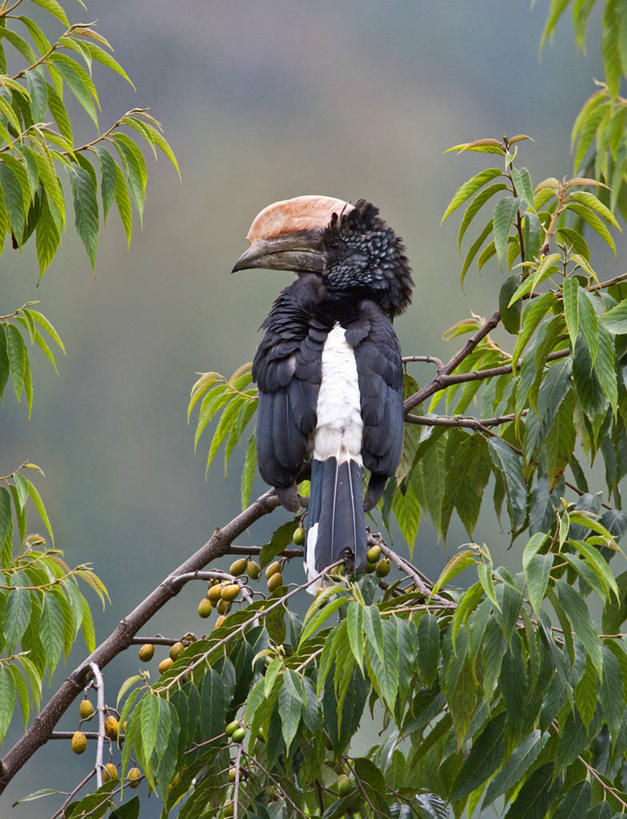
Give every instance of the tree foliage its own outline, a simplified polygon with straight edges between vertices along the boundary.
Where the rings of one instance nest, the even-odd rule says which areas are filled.
[[[176,809],[178,817],[435,817],[477,815],[491,807],[505,817],[611,817],[627,813],[627,656],[623,629],[627,614],[627,569],[620,541],[627,527],[620,490],[627,466],[627,274],[606,280],[598,271],[598,238],[616,254],[615,236],[626,213],[624,101],[620,96],[627,0],[606,0],[603,17],[604,84],[583,107],[574,125],[573,177],[537,179],[519,160],[529,137],[485,138],[455,145],[451,153],[484,152],[489,164],[455,191],[441,221],[461,214],[457,240],[462,255],[461,280],[488,264],[502,270],[491,317],[464,317],[444,335],[461,346],[446,363],[430,355],[406,356],[406,424],[401,464],[371,522],[369,571],[358,581],[344,575],[342,565],[329,566],[322,589],[312,601],[305,596],[311,583],[284,585],[284,563],[299,557],[300,516],[280,525],[268,543],[243,551],[232,544],[236,536],[279,505],[272,491],[249,504],[256,463],[254,420],[257,398],[248,363],[227,378],[216,372],[202,373],[192,390],[188,414],[198,411],[195,444],[211,429],[206,468],[223,447],[225,468],[240,441],[245,444],[241,515],[217,530],[207,544],[168,577],[70,677],[76,689],[94,684],[100,697],[93,715],[97,789],[84,797],[81,782],[60,808],[66,816],[137,817],[147,787],[160,796],[164,817]],[[55,152],[48,167],[65,166],[75,204],[76,226],[92,262],[99,225],[93,160],[99,163],[103,214],[115,200],[121,213],[132,198],[140,215],[146,172],[136,144],[118,129],[126,125],[174,158],[154,123],[134,112],[82,148],[73,147],[57,101],[64,84],[92,117],[98,98],[87,71],[65,51],[98,60],[125,76],[91,28],[69,26],[55,0],[37,1],[70,28],[52,47],[25,22],[37,52],[13,33],[6,38],[31,65],[6,82],[0,116],[9,137],[0,152],[0,177],[10,230],[17,244],[26,242],[41,218],[55,221],[51,182],[29,183],[44,161],[27,157]],[[50,529],[39,493],[26,474],[29,463],[0,480],[0,540],[2,551],[3,656],[0,660],[0,732],[6,732],[18,699],[28,726],[32,699],[38,708],[41,683],[82,628],[90,651],[94,646],[93,627],[79,580],[106,594],[90,568],[64,566],[59,552],[27,533],[25,511],[31,502]],[[136,632],[186,583],[209,583],[198,614],[217,617],[209,634],[156,639],[171,648],[158,673],[142,671],[125,681],[114,704],[105,701],[102,669],[116,654],[141,641]],[[454,552],[438,579],[431,580],[390,546],[397,525],[411,553],[424,513],[445,539],[455,512],[472,538],[483,503],[504,519],[516,569],[495,566],[490,545],[470,542]],[[33,403],[24,333],[54,361],[47,338],[63,349],[55,329],[30,304],[0,319],[0,386],[11,378],[16,395]],[[77,692],[62,687],[3,761],[2,785],[48,739]],[[46,102],[59,128],[53,140],[42,123],[33,128],[23,110],[26,99],[32,120]],[[592,3],[572,2],[576,39],[581,46]],[[542,40],[549,38],[569,2],[553,0]],[[593,461],[604,463],[605,490],[589,485]],[[227,572],[205,566],[228,553],[239,556]],[[435,375],[420,385],[412,373],[417,365],[436,366]],[[369,721],[378,729],[370,748],[358,730]],[[104,779],[104,746],[118,765]],[[35,79],[39,67],[49,70],[49,84]],[[309,599],[304,617],[294,603]],[[28,208],[20,177],[29,185]]]

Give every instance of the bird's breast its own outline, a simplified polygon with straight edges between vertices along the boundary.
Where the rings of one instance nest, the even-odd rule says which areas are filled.
[[[337,323],[328,334],[323,347],[321,362],[322,366],[322,376],[317,403],[317,425],[314,434],[314,448],[313,457],[318,460],[324,460],[329,457],[336,457],[339,461],[351,458],[361,462],[363,423],[361,416],[361,404],[356,360],[353,347],[347,342],[344,328]]]

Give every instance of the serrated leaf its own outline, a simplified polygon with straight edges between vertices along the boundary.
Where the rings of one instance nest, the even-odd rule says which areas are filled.
[[[488,222],[480,234],[467,251],[460,275],[460,280],[463,287],[466,274],[476,255],[482,245],[492,230],[492,222]]]
[[[99,213],[96,192],[91,176],[85,169],[77,165],[68,168],[73,193],[75,217],[75,227],[82,241],[93,269],[95,269],[95,261],[98,245],[99,223]]]
[[[525,773],[530,770],[549,739],[548,732],[543,734],[540,730],[535,730],[514,749],[510,758],[489,785],[482,806],[484,810],[499,796],[507,791],[521,780]]]
[[[418,650],[416,659],[421,676],[427,685],[430,685],[436,677],[440,655],[440,632],[437,620],[432,614],[426,613],[421,619],[418,625],[417,631],[418,641]]]
[[[9,323],[6,327],[7,355],[9,363],[10,373],[16,397],[20,400],[25,381],[26,373],[28,365],[28,352],[22,335],[16,326]]]
[[[70,27],[70,23],[64,10],[57,0],[30,0],[34,3],[47,11],[63,23],[69,28]]]
[[[523,475],[521,459],[507,444],[504,440],[497,438],[489,438],[488,447],[493,465],[502,473],[505,485],[509,514],[512,525],[512,531],[517,532],[523,527],[527,514],[527,485]]]
[[[520,203],[520,199],[509,196],[500,200],[495,207],[493,215],[493,229],[496,254],[499,262],[502,262],[507,246],[510,231],[516,217]]]
[[[53,543],[54,543],[54,537],[50,522],[44,505],[39,492],[32,482],[28,479],[25,479],[28,485],[30,496],[50,536]]]
[[[249,505],[257,463],[256,436],[256,429],[249,437],[241,481],[241,504],[243,510]]]
[[[447,219],[449,215],[488,182],[498,176],[502,176],[503,172],[497,168],[490,168],[484,170],[477,174],[458,188],[451,200],[441,220],[442,224]]]
[[[472,565],[477,564],[477,559],[475,553],[470,550],[462,550],[454,555],[448,562],[441,573],[433,588],[429,600],[442,588],[461,572]]]
[[[124,176],[120,168],[116,165],[115,171],[116,176],[115,199],[123,226],[126,234],[127,241],[127,245],[130,246],[132,231],[132,214],[130,198],[128,190]]]
[[[584,220],[606,243],[611,249],[616,256],[616,249],[614,241],[607,227],[593,210],[578,203],[570,203],[567,208],[574,212]]]
[[[144,158],[138,147],[128,135],[120,133],[114,133],[112,137],[125,167],[129,188],[142,224],[147,172]]]
[[[528,598],[535,613],[539,618],[541,606],[550,578],[550,574],[553,564],[553,553],[546,554],[535,554],[529,561],[526,568],[527,576],[527,580]]]
[[[497,183],[479,192],[468,206],[461,221],[458,234],[458,248],[461,249],[462,240],[467,230],[477,213],[487,200],[500,191],[508,189],[504,183]]]
[[[50,680],[59,661],[64,643],[65,620],[59,601],[54,594],[46,594],[41,612],[39,635],[46,654],[47,665],[49,670]]]
[[[283,684],[280,688],[278,694],[278,707],[281,720],[282,732],[285,743],[287,754],[297,732],[303,705],[302,699],[298,695],[298,691],[294,684],[290,684],[286,682],[286,678],[295,672],[285,671]]]
[[[600,320],[608,332],[617,335],[627,334],[627,299],[625,299],[600,316]]]
[[[11,722],[15,706],[15,698],[16,690],[14,680],[8,666],[0,663],[0,741],[3,741]]]
[[[96,89],[91,78],[85,69],[76,61],[64,54],[57,51],[48,58],[61,75],[69,88],[98,129],[97,105],[99,109],[98,97]]]
[[[505,711],[490,719],[479,735],[474,738],[471,749],[453,783],[451,801],[456,801],[466,797],[490,777],[502,763],[506,715]]]

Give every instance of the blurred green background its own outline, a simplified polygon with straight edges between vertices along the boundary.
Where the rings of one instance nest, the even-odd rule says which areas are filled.
[[[34,298],[60,331],[68,350],[57,377],[37,350],[33,356],[36,397],[31,422],[8,389],[0,424],[0,472],[7,473],[27,457],[44,467],[48,479],[39,482],[58,540],[70,563],[91,561],[111,592],[112,605],[95,615],[99,640],[171,570],[239,510],[238,456],[225,483],[219,458],[205,481],[206,440],[193,455],[193,428],[185,424],[186,404],[196,371],[215,369],[228,374],[253,355],[259,336],[257,329],[277,292],[291,280],[288,273],[250,271],[231,277],[229,269],[245,247],[245,234],[254,215],[270,201],[305,193],[370,199],[405,241],[417,281],[413,306],[397,323],[405,353],[453,354],[441,340],[443,330],[472,311],[492,314],[501,276],[495,263],[468,275],[465,294],[460,290],[455,218],[440,228],[440,217],[455,187],[486,163],[486,157],[442,155],[448,146],[465,140],[525,132],[537,140],[521,146],[522,161],[535,179],[570,174],[569,133],[575,114],[593,90],[592,77],[601,75],[596,22],[589,28],[590,55],[576,54],[567,18],[539,60],[538,43],[549,3],[504,3],[500,0],[431,2],[399,0],[231,2],[140,0],[90,0],[82,20],[96,20],[138,88],[136,94],[117,77],[95,67],[105,128],[132,106],[148,105],[164,126],[182,167],[183,185],[165,160],[150,163],[144,231],[137,230],[129,253],[114,212],[102,236],[94,279],[79,241],[69,229],[62,250],[38,288],[33,252],[4,251],[0,284],[2,313]],[[0,816],[43,817],[53,813],[51,800],[10,808],[12,800],[40,787],[70,788],[90,767],[91,750],[78,760],[59,742],[50,742],[18,776],[0,803]],[[202,590],[188,587],[146,631],[174,635],[204,628],[195,613]],[[435,575],[448,556],[428,525],[422,526],[413,558],[424,571]],[[490,514],[483,512],[474,539],[489,543],[498,560],[519,560]],[[107,700],[113,703],[121,680],[138,669],[135,652],[128,652],[109,670]],[[261,543],[288,514],[280,511],[258,525],[240,542]],[[603,277],[624,271],[615,259],[601,252]],[[457,524],[449,533],[448,553],[468,538]],[[160,814],[154,798],[142,806],[142,818]],[[75,729],[77,707],[65,716],[59,728]],[[412,371],[422,383],[433,371],[422,364]],[[77,113],[88,140],[94,129]],[[74,664],[84,653],[81,645],[68,661]],[[18,724],[4,743],[7,748],[18,735]]]

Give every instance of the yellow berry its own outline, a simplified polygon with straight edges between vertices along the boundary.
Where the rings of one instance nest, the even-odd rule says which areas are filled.
[[[236,778],[236,768],[232,766],[229,770],[228,774],[229,780],[230,782],[234,782]]]
[[[232,563],[229,569],[229,573],[234,576],[238,576],[244,574],[247,568],[247,562],[245,558],[242,558],[237,560]]]
[[[105,735],[111,739],[117,739],[119,731],[119,725],[118,720],[113,716],[111,715],[106,718],[105,723]]]
[[[222,601],[232,601],[239,595],[240,591],[240,586],[237,584],[229,584],[222,589],[221,596]]]
[[[220,584],[214,585],[208,590],[207,595],[208,599],[213,603],[217,602],[221,596],[222,588]]]
[[[142,775],[140,769],[136,767],[132,767],[128,772],[127,776],[130,788],[137,788]]]
[[[185,649],[185,645],[179,641],[170,647],[169,655],[172,660],[176,660]]]
[[[248,560],[247,565],[247,573],[251,579],[258,579],[261,573],[261,569],[258,563],[252,560]]]
[[[202,618],[206,618],[210,616],[212,609],[211,601],[207,598],[203,598],[199,603],[198,608],[198,615]]]
[[[267,587],[269,592],[272,592],[283,584],[283,578],[281,572],[276,572],[270,576],[267,582]]]
[[[217,603],[216,608],[220,615],[223,615],[227,614],[230,608],[230,602],[226,600],[222,599]]]
[[[158,667],[159,673],[162,674],[164,673],[173,665],[174,661],[169,657],[162,660]]]
[[[87,741],[86,737],[84,733],[80,731],[76,731],[72,736],[71,745],[72,751],[76,754],[80,755],[84,752],[87,746]]]
[[[118,780],[118,772],[116,766],[112,763],[108,763],[104,765],[103,779],[105,782],[111,780]]]
[[[92,704],[90,700],[86,697],[80,702],[79,709],[80,718],[85,719],[89,717],[94,713],[94,709]]]
[[[148,643],[141,646],[138,652],[139,659],[143,662],[149,662],[153,658],[154,654],[154,645],[149,643]]]
[[[378,577],[384,577],[388,575],[390,571],[391,567],[390,560],[386,558],[382,558],[376,565],[376,573]]]
[[[281,563],[278,561],[274,561],[266,568],[265,573],[266,578],[269,578],[276,573],[280,573],[281,569]]]
[[[300,546],[304,545],[305,541],[305,529],[299,526],[295,530],[293,534],[293,540],[295,544]]]
[[[375,544],[367,550],[367,558],[368,562],[372,563],[376,563],[379,559],[381,555],[381,551],[382,551],[380,546]]]

